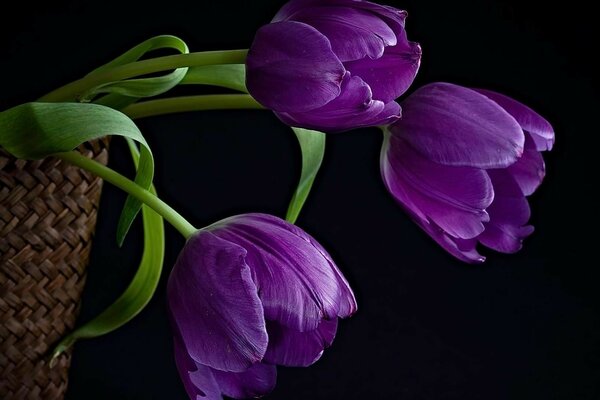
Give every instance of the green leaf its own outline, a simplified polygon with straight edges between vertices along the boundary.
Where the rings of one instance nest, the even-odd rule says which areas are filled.
[[[73,331],[62,339],[56,347],[53,353],[53,360],[70,347],[79,339],[97,337],[108,333],[122,326],[136,316],[148,303],[154,294],[159,282],[163,266],[165,238],[163,218],[153,210],[144,205],[142,209],[142,215],[144,231],[144,246],[142,258],[137,272],[129,286],[120,297],[97,317]],[[139,154],[133,141],[127,139],[135,165],[138,166]],[[157,194],[153,186],[149,189],[153,194]]]
[[[217,86],[231,89],[246,93],[248,92],[245,83],[246,76],[245,65],[243,64],[227,64],[223,65],[211,65],[194,67],[190,67],[181,84],[197,84]]]
[[[299,142],[302,154],[302,170],[300,180],[296,190],[290,202],[285,219],[291,223],[295,223],[311,189],[312,185],[321,165],[324,156],[325,148],[325,134],[321,132],[299,128],[292,128]]]
[[[56,153],[70,151],[85,142],[109,135],[123,136],[134,140],[141,145],[140,162],[135,181],[140,186],[148,190],[152,182],[154,171],[154,161],[149,147],[143,136],[133,121],[119,111],[96,104],[72,103],[26,103],[0,113],[0,145],[17,158],[32,159],[40,159]],[[117,231],[117,240],[120,246],[143,203],[129,195],[125,203]]]
[[[101,97],[92,103],[109,107],[120,111],[126,107],[137,102],[140,99],[137,97],[132,97],[119,94],[115,93],[111,93]]]
[[[90,100],[95,96],[102,93],[115,93],[124,96],[139,98],[159,95],[178,85],[185,76],[188,70],[187,66],[176,69],[168,74],[156,77],[139,78],[107,83],[96,87],[83,95],[81,100]],[[182,54],[190,53],[188,47],[184,41],[174,36],[166,35],[151,38],[136,46],[110,62],[96,69],[87,75],[88,77],[98,73],[102,73],[115,67],[137,61],[150,51],[162,49],[173,49]]]

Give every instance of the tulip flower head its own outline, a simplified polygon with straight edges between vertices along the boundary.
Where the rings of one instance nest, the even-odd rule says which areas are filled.
[[[530,209],[526,198],[537,189],[545,175],[545,167],[541,152],[552,149],[555,135],[550,124],[528,107],[506,96],[486,90],[474,90],[446,83],[433,83],[420,88],[402,102],[404,113],[403,118],[390,126],[387,130],[381,155],[381,173],[388,191],[421,227],[446,250],[456,257],[467,262],[481,262],[486,259],[475,250],[478,243],[500,252],[513,253],[521,249],[523,240],[533,232],[533,227],[528,224]]]
[[[221,399],[223,395],[235,398],[259,397],[273,390],[276,378],[276,365],[293,366],[309,366],[320,358],[324,349],[330,346],[336,333],[338,318],[348,317],[356,311],[355,298],[347,282],[328,254],[313,238],[297,227],[273,216],[261,214],[245,214],[226,219],[199,231],[188,240],[173,269],[168,284],[168,300],[174,329],[176,362],[186,389],[192,399]]]
[[[418,44],[408,41],[405,29],[406,12],[391,7],[360,0],[292,0],[279,11],[271,23],[258,30],[247,57],[247,87],[251,95],[264,106],[273,110],[282,121],[292,126],[334,132],[360,127],[385,125],[396,121],[401,115],[400,105],[394,100],[406,91],[413,81],[420,64],[421,50]]]

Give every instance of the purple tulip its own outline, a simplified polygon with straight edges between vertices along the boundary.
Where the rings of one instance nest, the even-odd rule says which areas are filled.
[[[259,397],[271,391],[275,385],[276,365],[293,366],[309,366],[319,359],[324,349],[330,346],[336,333],[338,318],[348,317],[356,311],[355,298],[347,282],[328,254],[313,238],[297,227],[273,216],[261,214],[245,214],[228,218],[199,231],[188,240],[173,269],[168,284],[168,298],[174,330],[176,363],[186,389],[191,399],[221,399],[223,395],[235,398]]]
[[[385,125],[393,122],[401,116],[401,109],[395,99],[404,93],[412,83],[420,64],[421,49],[418,44],[408,41],[405,30],[406,11],[361,0],[292,0],[279,11],[271,23],[259,29],[247,56],[247,87],[252,96],[265,107],[272,109],[283,122],[293,126],[330,132],[341,131],[359,127]]]
[[[540,184],[545,174],[545,167],[541,152],[551,149],[554,143],[554,134],[551,124],[528,107],[503,95],[485,90],[474,90],[446,83],[433,83],[418,89],[402,103],[404,114],[402,119],[391,125],[386,133],[381,156],[382,177],[389,192],[420,226],[448,252],[465,262],[482,262],[486,259],[475,250],[478,242],[498,252],[513,253],[521,249],[523,240],[534,231],[528,223],[530,210],[526,197],[532,194]]]

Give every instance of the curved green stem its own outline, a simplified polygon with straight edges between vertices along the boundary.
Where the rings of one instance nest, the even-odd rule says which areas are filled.
[[[248,50],[238,50],[201,52],[166,56],[133,62],[109,69],[91,73],[83,78],[68,84],[51,92],[40,98],[40,101],[50,102],[69,101],[76,100],[91,89],[107,83],[119,81],[134,77],[177,68],[218,64],[237,64],[244,63]]]
[[[184,96],[146,101],[130,105],[120,110],[125,114],[133,119],[174,113],[207,110],[240,109],[264,109],[264,107],[254,100],[250,95],[244,94],[227,94],[223,95],[210,95]]]
[[[172,208],[149,191],[144,189],[122,175],[94,160],[90,159],[75,151],[70,152],[59,153],[54,156],[75,165],[96,175],[118,187],[141,201],[153,209],[161,215],[183,235],[187,239],[198,230]]]

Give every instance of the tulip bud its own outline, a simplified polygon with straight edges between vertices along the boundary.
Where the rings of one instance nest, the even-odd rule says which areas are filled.
[[[545,167],[541,152],[552,148],[555,135],[550,124],[527,106],[500,94],[484,90],[474,90],[446,83],[433,83],[418,89],[402,103],[404,114],[402,119],[388,127],[381,155],[381,173],[388,191],[419,225],[448,252],[465,262],[481,262],[486,259],[475,250],[478,243],[503,253],[513,253],[521,249],[523,239],[533,233],[533,227],[528,224],[530,210],[526,197],[534,192],[544,177]]]
[[[348,317],[356,311],[355,298],[347,282],[328,254],[313,238],[297,227],[273,216],[262,214],[245,214],[228,218],[199,231],[188,240],[178,259],[169,279],[168,290],[169,306],[174,329],[176,361],[182,379],[190,397],[195,400],[197,395],[219,400],[222,395],[238,398],[263,396],[274,388],[276,376],[276,365],[293,366],[309,366],[319,359],[324,349],[330,346],[335,336],[338,318]]]
[[[360,127],[391,124],[401,116],[401,109],[395,99],[404,93],[412,83],[420,64],[421,50],[418,44],[408,41],[405,30],[406,12],[362,0],[292,0],[282,8],[271,23],[259,29],[247,56],[247,87],[252,96],[265,107],[272,109],[283,122],[292,126],[331,132],[342,131]]]

